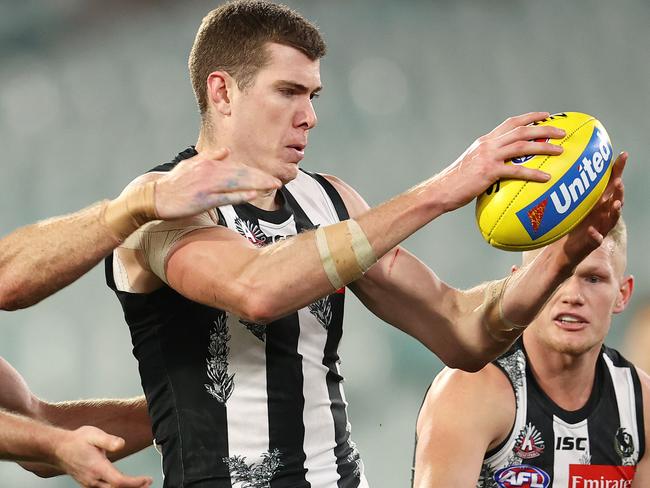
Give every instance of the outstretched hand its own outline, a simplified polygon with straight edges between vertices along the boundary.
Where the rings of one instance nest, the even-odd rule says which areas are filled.
[[[253,199],[261,192],[267,192],[281,187],[281,181],[259,170],[226,159],[229,154],[228,149],[223,148],[213,152],[204,152],[177,164],[174,169],[157,180],[155,194],[155,202],[156,212],[159,217],[166,220],[192,216],[201,212],[218,206],[236,204]]]
[[[106,456],[106,452],[114,452],[120,450],[124,445],[124,440],[91,426],[85,426],[72,431],[63,431],[63,438],[56,444],[54,465],[71,476],[83,487],[96,488],[145,488],[150,486],[153,481],[151,478],[143,476],[133,477],[124,475],[113,466]]]
[[[547,173],[520,165],[509,165],[503,164],[514,158],[527,155],[560,155],[563,151],[563,147],[539,140],[563,138],[565,134],[564,130],[548,125],[528,125],[534,122],[544,120],[549,116],[549,112],[534,112],[509,118],[489,133],[479,138],[451,165],[439,175],[444,181],[444,187],[450,189],[445,210],[450,211],[465,205],[482,193],[491,185],[500,179],[518,179],[544,183],[551,177]]]
[[[628,156],[627,152],[621,152],[614,163],[609,181],[602,195],[590,213],[566,236],[560,242],[563,246],[564,252],[571,261],[576,263],[582,260],[594,250],[600,246],[608,232],[614,227],[620,217],[624,201],[624,187],[622,175]]]

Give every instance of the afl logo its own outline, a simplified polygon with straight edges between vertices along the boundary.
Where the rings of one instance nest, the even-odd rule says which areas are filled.
[[[550,481],[550,476],[545,472],[539,468],[527,465],[516,465],[503,468],[497,471],[494,475],[494,479],[500,488],[548,488]]]
[[[518,158],[514,158],[510,161],[514,164],[519,165],[524,163],[530,160],[536,156],[537,155],[525,155],[527,156],[516,157]],[[549,139],[539,138],[541,139],[536,139],[530,141],[532,142],[539,142],[544,143],[549,141]]]

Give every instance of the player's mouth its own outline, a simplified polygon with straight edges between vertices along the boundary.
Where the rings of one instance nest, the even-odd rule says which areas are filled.
[[[579,315],[570,313],[562,313],[554,316],[554,323],[559,327],[565,330],[580,330],[588,325],[588,321],[583,317]]]
[[[293,144],[286,146],[293,155],[292,160],[292,162],[298,162],[304,158],[305,151],[306,145],[304,144]]]

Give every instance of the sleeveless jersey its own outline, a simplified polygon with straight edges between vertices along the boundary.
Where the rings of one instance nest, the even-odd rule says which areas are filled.
[[[635,367],[622,357],[616,350],[603,346],[597,362],[595,379],[591,395],[584,407],[576,411],[566,411],[554,403],[540,388],[527,365],[527,357],[522,342],[518,341],[510,351],[493,363],[508,377],[514,390],[516,401],[516,413],[514,425],[508,438],[500,445],[486,454],[477,487],[482,488],[517,487],[540,488],[630,488],[636,465],[644,454],[645,444],[641,386]]]
[[[360,456],[351,438],[337,350],[341,338],[345,290],[340,290],[267,325],[251,323],[233,314],[191,301],[167,286],[148,294],[127,293],[115,287],[112,256],[106,260],[107,282],[115,291],[123,307],[149,408],[155,439],[163,454],[164,487],[221,488],[291,488],[316,487],[367,488]],[[342,200],[332,185],[320,175],[299,171],[298,176],[279,191],[284,201],[278,211],[266,211],[247,204],[218,208],[219,223],[239,233],[257,246],[264,246],[281,239],[289,239],[300,232],[347,219],[348,215]],[[197,154],[191,147],[170,163],[157,167],[155,171],[169,171],[180,161]]]

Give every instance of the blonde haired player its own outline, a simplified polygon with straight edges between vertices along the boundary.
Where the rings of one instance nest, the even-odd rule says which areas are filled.
[[[579,264],[572,275],[556,291],[513,348],[494,362],[474,373],[446,368],[434,380],[427,394],[418,418],[414,481],[415,488],[481,488],[522,486],[575,488],[600,487],[646,487],[650,482],[650,456],[645,452],[650,424],[650,377],[627,361],[616,351],[603,345],[614,314],[623,312],[632,294],[633,278],[626,274],[626,229],[621,219],[601,245]],[[532,251],[523,254],[523,266],[530,263],[541,251]]]

